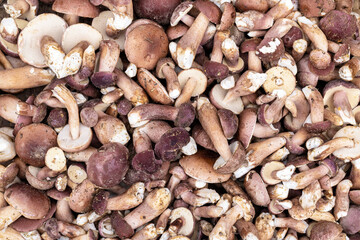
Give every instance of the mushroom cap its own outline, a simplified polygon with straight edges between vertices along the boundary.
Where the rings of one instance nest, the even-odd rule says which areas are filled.
[[[57,142],[58,144],[61,149],[67,152],[76,152],[87,148],[90,144],[93,136],[91,128],[88,127],[82,124],[80,124],[80,135],[77,139],[73,139],[71,135],[70,130],[69,124],[67,124],[59,133],[58,137],[57,138]]]
[[[267,76],[266,80],[262,86],[266,92],[266,93],[270,94],[274,94],[278,96],[284,93],[286,95],[283,97],[291,95],[290,94],[294,91],[296,85],[296,81],[295,77],[292,72],[288,69],[283,67],[273,67],[266,71]]]
[[[193,233],[195,225],[195,222],[194,217],[191,211],[188,209],[184,207],[180,207],[172,210],[169,218],[170,220],[170,224],[174,222],[177,219],[181,219],[183,224],[179,229],[178,234],[178,235],[189,236]]]
[[[93,27],[87,24],[82,23],[78,23],[70,26],[66,29],[62,37],[62,40],[61,45],[65,53],[67,53],[74,47],[79,43],[82,41],[86,41],[90,44],[95,48],[95,50],[99,48],[102,37],[101,33],[98,31]]]
[[[145,18],[150,19],[157,22],[158,23],[164,25],[168,25],[170,20],[171,15],[176,7],[177,6],[181,3],[181,0],[135,0],[134,3],[134,10],[138,18]]]
[[[195,79],[197,82],[195,89],[193,91],[192,96],[198,96],[203,93],[206,89],[207,85],[207,78],[205,74],[199,69],[195,68],[191,68],[193,69],[182,70],[178,75],[178,79],[180,84],[181,89],[183,89],[187,81],[191,78]]]
[[[227,181],[231,176],[231,174],[222,174],[218,173],[214,170],[213,166],[215,162],[218,157],[218,155],[210,151],[202,150],[191,156],[186,156],[182,158],[179,162],[181,166],[184,170],[186,174],[193,178],[209,183],[219,183]]]
[[[231,111],[235,114],[239,114],[243,111],[244,107],[241,97],[239,97],[229,102],[225,103],[223,101],[227,93],[227,90],[223,89],[220,84],[217,84],[211,89],[210,94],[210,98],[211,102],[215,107],[227,109]]]
[[[114,39],[107,35],[106,32],[107,20],[111,18],[114,18],[114,14],[110,11],[102,11],[99,15],[92,20],[92,27],[96,29],[97,31],[101,33],[103,40],[112,40],[116,41],[119,45],[121,50],[124,50],[125,36],[125,31],[121,31],[121,32],[118,38]]]
[[[222,13],[219,7],[211,1],[205,0],[197,0],[194,2],[194,6],[208,18],[210,22],[214,23],[215,24],[219,24],[220,22],[221,17]]]
[[[360,127],[352,126],[346,126],[341,129],[334,135],[333,139],[340,137],[346,137],[352,139],[354,142],[354,147],[348,148],[342,148],[337,150],[333,152],[333,155],[338,158],[344,160],[354,160],[359,158],[360,156]]]
[[[52,6],[52,10],[57,12],[71,15],[75,15],[80,17],[93,18],[97,17],[99,14],[99,9],[95,6],[88,1],[90,0],[55,0],[55,1]],[[81,32],[82,34],[86,32]]]
[[[277,170],[281,170],[285,168],[285,165],[281,162],[275,161],[271,161],[262,166],[261,171],[261,176],[263,180],[266,184],[273,185],[274,185],[281,182],[282,181],[278,179],[273,177],[272,172]]]
[[[41,68],[46,67],[45,59],[41,51],[41,47],[40,43],[42,38],[47,35],[52,37],[56,42],[60,43],[63,35],[68,25],[63,18],[51,13],[45,13],[40,15],[39,15],[28,23],[26,27],[20,32],[18,39],[18,49],[19,55],[22,61],[33,66]]]
[[[13,206],[16,210],[20,211],[23,216],[30,219],[40,219],[46,216],[46,215],[50,209],[50,201],[48,197],[42,192],[34,188],[29,185],[21,183],[15,183],[5,190],[4,196],[9,205]]]
[[[347,234],[354,234],[360,231],[360,224],[359,226],[360,218],[360,206],[355,205],[351,205],[347,214],[347,216],[343,217],[340,219],[340,223],[344,230]]]
[[[333,101],[333,97],[334,93],[341,90],[346,92],[347,96],[348,96],[348,100],[351,106],[351,108],[355,108],[358,105],[359,101],[360,89],[354,84],[353,83],[341,80],[335,80],[328,82],[325,86],[323,90],[323,96],[324,106],[328,107],[330,111],[334,111]]]
[[[155,68],[157,61],[162,58],[167,56],[168,50],[168,39],[163,29],[153,24],[145,24],[136,27],[130,32],[128,34],[125,41],[125,53],[128,60],[139,68],[144,68],[150,70]]]
[[[159,78],[164,79],[165,77],[165,76],[162,71],[162,70],[164,66],[168,66],[172,68],[173,69],[175,69],[175,64],[171,58],[164,58],[160,59],[157,63],[156,70],[156,74]]]
[[[0,35],[0,49],[6,54],[13,57],[19,57],[18,52],[18,45],[7,41]],[[17,19],[19,18],[15,19],[16,24],[19,29],[22,30],[27,26],[28,23],[29,22],[23,19]]]
[[[175,26],[181,21],[182,17],[186,15],[193,7],[193,2],[189,1],[185,1],[181,3],[174,9],[174,10],[170,19],[170,24],[171,26]]]
[[[255,51],[258,45],[260,44],[261,40],[262,39],[257,38],[254,38],[250,39],[246,39],[246,40],[242,42],[240,47],[241,53],[245,53],[251,51]]]
[[[310,240],[332,240],[336,238],[342,231],[342,226],[334,222],[326,221],[321,221],[316,223],[314,223],[316,224],[312,227],[310,235]]]
[[[56,133],[53,129],[46,125],[41,123],[39,124],[31,124],[20,129],[15,139],[15,148],[18,155],[24,162],[28,164],[33,166],[40,167],[44,166],[45,162],[45,156],[48,149],[57,145],[56,142],[57,137]]]

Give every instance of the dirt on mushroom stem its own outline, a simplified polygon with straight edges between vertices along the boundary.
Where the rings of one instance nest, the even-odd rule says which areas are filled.
[[[284,234],[288,238],[307,235],[310,240],[348,238],[359,230],[355,220],[360,202],[358,174],[360,154],[359,99],[359,64],[358,33],[359,29],[358,2],[325,0],[321,1],[300,0],[297,5],[290,0],[273,1],[257,0],[248,3],[241,1],[196,0],[182,3],[192,5],[186,15],[174,19],[179,13],[173,10],[182,2],[178,0],[165,1],[160,7],[151,0],[134,0],[133,10],[131,0],[114,1],[108,0],[101,1],[85,0],[93,14],[79,19],[80,23],[69,26],[50,9],[62,2],[57,0],[53,6],[33,0],[18,0],[23,6],[21,14],[31,22],[15,18],[19,36],[1,35],[0,46],[3,55],[0,59],[0,102],[0,112],[0,239],[28,239],[31,234],[47,239],[52,236],[92,240],[98,231],[99,237],[124,237],[136,239],[187,239],[208,236],[212,240],[233,238],[236,226],[239,236],[265,240]],[[47,68],[37,42],[47,35],[67,54],[77,43],[86,40],[93,49],[93,63],[81,58],[80,71],[68,77],[96,74],[101,77],[111,76],[111,87],[98,89],[85,77],[83,85],[54,79],[54,73]],[[57,143],[64,132],[68,132],[67,122],[74,124],[73,115],[79,115],[88,131],[84,149]],[[50,94],[59,82],[68,86],[70,96],[82,95],[82,103],[76,96],[72,103],[79,107],[71,110],[70,121],[64,103]],[[117,23],[107,27],[108,18],[118,21],[121,12],[131,10],[139,18],[124,30],[111,32]],[[108,41],[114,44],[118,51],[101,50],[115,57],[95,62],[97,48]],[[220,69],[219,65],[227,61],[244,63],[239,69]],[[174,26],[166,26],[169,22],[182,28],[181,39],[177,47],[174,39]],[[15,192],[20,188],[35,198],[25,203],[20,199],[23,193]],[[211,72],[218,79],[231,79],[230,83],[212,83]],[[217,166],[226,161],[234,171],[226,172]],[[31,117],[40,109],[46,113],[40,121]],[[222,44],[221,34],[228,36],[221,53],[217,47]],[[39,227],[45,221],[53,224],[55,229]],[[29,11],[39,7],[36,17],[32,20]],[[191,67],[185,53],[185,49],[191,49]],[[243,154],[234,154],[233,147],[243,149]],[[207,216],[214,217],[207,222],[206,230],[202,229]],[[23,103],[31,94],[36,101]],[[10,17],[0,8],[0,18]],[[182,168],[183,176],[176,174],[175,168]],[[36,199],[44,206],[28,203]],[[74,8],[65,13],[83,12]],[[93,99],[104,103],[91,105]],[[15,10],[17,5],[8,0]],[[100,5],[114,9],[104,10]],[[131,65],[131,74],[125,69]],[[30,29],[39,31],[32,35]],[[128,142],[132,135],[134,142]]]

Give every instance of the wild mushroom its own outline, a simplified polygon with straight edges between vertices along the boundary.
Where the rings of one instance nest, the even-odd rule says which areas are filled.
[[[166,105],[171,104],[173,101],[169,94],[166,90],[165,88],[159,80],[147,70],[144,68],[139,68],[139,70],[137,74],[137,78],[139,83],[145,90],[154,102],[157,102]]]
[[[57,85],[53,91],[53,95],[66,106],[68,112],[69,118],[69,122],[59,133],[57,138],[57,142],[60,148],[65,151],[70,152],[74,152],[82,150],[87,148],[90,144],[92,136],[91,128],[85,126],[80,123],[79,118],[78,106],[73,96],[69,90],[65,86],[61,85]]]
[[[52,10],[56,12],[65,14],[64,17],[69,25],[71,25],[75,24],[79,22],[79,17],[92,18],[96,18],[99,14],[99,9],[89,2],[88,0],[84,1],[73,1],[59,0],[55,0],[52,6]]]
[[[180,3],[182,1],[178,0],[173,0],[169,1],[163,0],[158,1],[148,0],[138,0],[134,2],[134,10],[136,14],[139,18],[147,18],[152,20],[160,24],[169,24],[171,14],[174,10]]]
[[[29,1],[21,0],[17,0],[15,1],[7,1],[7,4],[4,4],[5,9],[8,14],[13,18],[23,17],[29,20],[32,20],[36,15],[39,6],[39,2],[36,0],[27,0]]]
[[[263,165],[261,171],[261,176],[265,183],[272,185],[274,185],[281,182],[282,181],[286,181],[290,179],[295,170],[295,166],[294,165],[290,165],[286,167],[283,163],[275,161],[271,161]]]
[[[190,69],[189,69],[181,71],[178,75],[178,80],[180,84],[181,92],[175,103],[175,106],[178,107],[182,104],[188,102],[192,96],[198,96],[204,92],[206,88],[207,84],[207,79],[205,75],[201,70],[194,68]]]
[[[137,26],[131,31],[127,34],[125,42],[125,53],[129,62],[133,63],[139,68],[144,68],[150,70],[154,69],[159,59],[166,57],[168,50],[168,39],[163,29],[154,24],[144,24]]]
[[[19,55],[22,60],[23,61],[33,66],[41,68],[46,67],[46,61],[41,51],[40,44],[41,41],[44,36],[51,36],[56,42],[60,43],[64,32],[67,27],[66,22],[60,17],[54,14],[46,13],[38,16],[34,19],[21,32],[18,38]],[[49,22],[53,23],[50,25],[46,24]],[[27,40],[31,38],[31,41]]]
[[[167,90],[169,95],[172,99],[176,99],[180,94],[181,90],[180,85],[177,74],[176,73],[174,69],[175,69],[175,65],[171,58],[163,58],[158,61],[156,69],[157,76],[162,79],[166,79],[167,86]]]
[[[22,183],[16,183],[6,189],[5,194],[5,200],[11,205],[0,209],[2,213],[3,220],[1,223],[0,228],[3,229],[13,222],[22,215],[27,218],[32,219],[41,219],[46,215],[50,208],[50,201],[46,195],[38,190],[26,184]],[[30,205],[25,203],[32,203]]]

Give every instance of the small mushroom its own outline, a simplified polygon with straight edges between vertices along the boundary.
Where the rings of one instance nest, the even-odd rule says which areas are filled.
[[[295,170],[295,166],[293,165],[285,166],[283,163],[275,161],[270,161],[272,162],[269,162],[264,165],[263,166],[261,170],[261,175],[264,182],[270,185],[274,185],[281,182],[282,181],[286,181],[290,179]]]
[[[172,99],[176,99],[180,94],[181,90],[180,85],[177,74],[176,73],[174,69],[175,69],[175,65],[171,58],[163,58],[158,61],[156,69],[156,73],[158,77],[162,79],[166,79],[167,86],[167,90],[169,94],[169,95]]]
[[[39,6],[39,2],[36,0],[27,0],[29,1],[24,0],[20,0],[12,1],[8,0],[6,5],[4,3],[4,7],[6,11],[12,18],[16,18],[21,17],[31,20],[35,17]]]
[[[180,84],[181,92],[175,103],[175,106],[178,107],[182,104],[187,102],[189,101],[191,97],[198,96],[204,92],[206,88],[207,84],[207,79],[205,75],[201,70],[194,68],[190,69],[189,69],[181,71],[178,75],[178,80]]]

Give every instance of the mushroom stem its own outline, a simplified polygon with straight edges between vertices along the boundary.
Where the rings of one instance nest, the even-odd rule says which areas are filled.
[[[69,118],[69,123],[70,131],[71,135],[74,140],[77,139],[80,135],[80,123],[78,110],[78,106],[75,99],[69,90],[63,85],[58,85],[54,88],[53,93],[55,98],[56,97],[59,101],[63,103],[67,109]]]
[[[309,19],[303,16],[298,18],[298,23],[305,33],[309,38],[312,42],[316,48],[326,52],[328,51],[328,43],[327,39],[325,35],[316,23],[314,23]]]
[[[256,72],[261,73],[263,72],[262,68],[262,64],[260,58],[256,55],[256,51],[249,51],[248,54],[248,70],[252,70]]]
[[[145,187],[144,183],[140,182],[133,184],[126,192],[116,197],[110,198],[107,203],[107,210],[112,210],[110,211],[119,210],[125,210],[133,208],[141,204],[144,198]]]
[[[17,18],[21,16],[21,15],[25,13],[29,10],[30,6],[25,0],[17,0],[10,4],[4,4],[5,11],[13,18]]]
[[[4,94],[0,95],[0,117],[12,123],[16,123],[18,117],[17,110],[17,104],[22,101],[16,97],[12,95],[7,94]]]
[[[0,209],[0,230],[2,230],[8,226],[13,222],[17,220],[22,215],[20,211],[16,210],[14,207],[10,206],[7,206]]]
[[[63,17],[63,18],[67,23],[69,26],[72,25],[79,23],[79,16],[70,14],[65,14]]]
[[[56,75],[58,79],[65,77],[63,74],[62,70],[63,70],[65,54],[60,44],[55,41],[51,36],[44,36],[41,40],[40,44],[41,48],[41,52],[45,58],[46,64]]]
[[[322,122],[324,119],[324,103],[323,98],[320,92],[313,86],[309,85],[305,87],[302,90],[305,96],[308,101],[310,106],[311,111],[310,109],[311,122],[314,123]]]
[[[4,53],[0,50],[0,62],[3,66],[5,69],[13,69],[13,67],[6,57],[5,57]]]
[[[215,148],[220,155],[225,161],[225,162],[229,160],[232,156],[232,154],[226,138],[224,135],[220,122],[218,117],[216,108],[211,104],[207,98],[198,98],[198,104],[197,108],[198,110],[199,120],[203,128],[210,138]]]
[[[340,90],[336,92],[335,92],[333,96],[333,101],[334,109],[335,113],[341,117],[344,123],[348,123],[354,125],[356,125],[356,121],[353,113],[352,108],[348,99],[346,92],[344,90]]]
[[[198,48],[207,28],[209,23],[209,19],[201,12],[196,18],[194,22],[186,33],[182,37],[179,41],[177,45],[176,54],[177,61],[179,66],[184,69],[188,69],[191,68],[193,62]]]
[[[24,89],[37,87],[42,86],[49,84],[52,79],[54,78],[55,74],[47,69],[43,69],[37,68],[28,65],[23,67],[11,69],[0,71],[0,89]]]
[[[328,141],[316,148],[312,149],[308,151],[308,160],[313,161],[323,160],[324,159],[328,156],[335,151],[339,149],[351,147],[354,147],[355,144],[353,140],[349,138],[345,137],[339,137]]]
[[[167,85],[167,89],[170,97],[174,99],[176,99],[180,94],[181,89],[180,86],[176,73],[173,68],[172,69],[169,65],[165,65],[162,69],[163,74],[165,77]]]
[[[194,78],[190,77],[183,88],[180,95],[177,99],[175,103],[175,107],[179,107],[182,104],[187,102],[190,100],[197,83],[197,82]]]
[[[181,19],[182,22],[189,27],[191,27],[192,23],[193,24],[195,20],[196,19],[188,14],[185,14]]]
[[[343,217],[347,216],[349,208],[350,203],[349,198],[349,192],[351,187],[353,186],[351,181],[347,179],[345,179],[338,184],[336,188],[336,197],[334,211],[335,219],[338,220]]]

